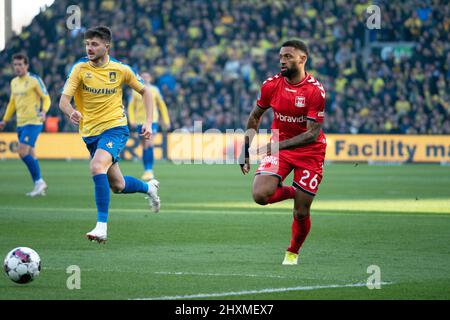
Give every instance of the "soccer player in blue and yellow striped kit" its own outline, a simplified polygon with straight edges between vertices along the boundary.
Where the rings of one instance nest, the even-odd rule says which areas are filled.
[[[46,194],[47,184],[42,178],[39,163],[36,157],[35,148],[35,144],[38,137],[43,128],[43,122],[44,122],[51,103],[50,97],[44,84],[40,77],[28,71],[29,66],[28,57],[22,53],[13,54],[13,66],[16,77],[11,80],[11,96],[3,119],[0,123],[0,131],[10,119],[16,112],[18,140],[18,152],[21,159],[26,164],[34,183],[34,189],[26,195],[33,197],[38,196],[42,196]]]
[[[142,95],[146,111],[146,120],[142,127],[141,135],[146,139],[151,138],[152,132],[153,112],[152,95],[141,79],[129,66],[118,61],[109,56],[109,49],[111,45],[112,36],[109,28],[101,26],[88,29],[84,35],[87,56],[76,62],[70,71],[64,87],[60,101],[60,109],[70,118],[71,122],[79,126],[80,133],[91,155],[90,168],[95,187],[95,197],[97,208],[97,223],[95,228],[86,234],[87,238],[92,241],[105,242],[107,238],[107,225],[110,196],[110,187],[114,193],[143,193],[149,196],[151,206],[155,212],[159,212],[160,202],[157,192],[159,185],[158,181],[154,180],[147,182],[128,176],[123,176],[118,165],[119,155],[128,140],[129,132],[127,125],[127,119],[122,101],[122,85],[126,84]],[[73,96],[76,108],[72,108],[71,101]]]

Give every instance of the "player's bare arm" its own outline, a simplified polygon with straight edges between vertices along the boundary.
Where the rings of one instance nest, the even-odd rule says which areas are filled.
[[[64,94],[62,94],[60,99],[59,106],[60,110],[66,115],[67,115],[72,123],[76,125],[79,125],[80,120],[83,118],[80,112],[76,110],[72,107],[71,102],[72,97]]]
[[[142,127],[142,132],[139,134],[145,139],[150,139],[152,134],[153,111],[153,99],[151,91],[146,87],[144,87],[139,93],[142,95],[143,99],[143,103],[145,108],[146,114],[146,121]]]
[[[262,116],[267,109],[264,109],[256,105],[251,112],[247,122],[246,133],[245,133],[243,149],[239,158],[239,162],[241,170],[244,175],[250,171],[249,150],[248,150],[255,135],[259,127]]]
[[[46,111],[45,111],[42,109],[38,114],[41,118],[41,119],[44,123],[46,119]],[[40,96],[43,101],[44,97],[44,96],[41,95],[39,90],[35,89],[36,94]]]
[[[299,147],[313,143],[316,141],[321,129],[321,124],[317,122],[311,120],[307,120],[307,131],[294,137],[290,139],[284,140],[279,143],[279,150],[288,149]]]
[[[307,145],[316,142],[321,129],[321,124],[317,122],[311,120],[307,120],[307,131],[300,134],[292,138],[284,140],[280,142],[276,143],[270,143],[258,149],[258,154],[271,155],[273,150],[291,149]]]

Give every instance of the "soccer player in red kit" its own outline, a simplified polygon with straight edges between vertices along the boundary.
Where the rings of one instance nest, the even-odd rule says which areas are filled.
[[[324,117],[325,97],[325,91],[323,87],[318,81],[305,71],[305,64],[309,54],[307,46],[300,40],[291,40],[282,44],[279,54],[281,72],[269,78],[263,82],[259,98],[249,117],[243,153],[245,156],[240,164],[243,174],[247,174],[250,170],[249,153],[248,149],[257,130],[262,116],[271,107],[274,113],[271,142],[265,148],[260,148],[259,153],[264,150],[265,156],[256,172],[253,184],[253,198],[256,203],[264,205],[290,199],[294,199],[292,234],[291,242],[285,254],[283,265],[296,265],[298,261],[298,253],[310,230],[311,225],[310,214],[310,208],[321,180],[326,148],[326,140],[321,128]],[[294,178],[292,186],[283,186],[282,183],[292,170],[294,170]]]

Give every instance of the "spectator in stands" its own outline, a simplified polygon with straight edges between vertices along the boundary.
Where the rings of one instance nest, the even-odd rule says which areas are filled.
[[[164,0],[127,0],[77,1],[83,13],[82,29],[69,31],[65,25],[66,9],[71,3],[67,0],[58,0],[43,12],[19,35],[12,38],[0,56],[0,116],[7,102],[7,84],[13,76],[8,62],[12,54],[22,49],[29,53],[35,73],[43,75],[53,100],[58,97],[69,67],[76,57],[83,55],[81,43],[84,28],[101,24],[110,25],[116,38],[111,54],[134,67],[143,66],[152,73],[170,109],[173,129],[193,127],[193,119],[202,119],[210,128],[244,128],[246,114],[256,101],[258,86],[268,77],[277,72],[278,68],[273,58],[281,42],[286,38],[299,37],[307,42],[314,57],[307,65],[307,69],[323,83],[327,91],[327,120],[323,127],[329,133],[432,133],[449,134],[449,122],[450,40],[450,8],[445,1],[393,1],[377,3],[382,13],[381,30],[368,30],[365,23],[367,18],[366,10],[370,3],[364,0],[352,2],[338,1],[308,1],[285,0],[237,1]],[[393,50],[383,55],[375,49],[364,50],[374,41],[411,43],[410,52],[402,56]],[[50,114],[60,117],[60,131],[74,131],[58,111],[50,109]],[[262,125],[271,123],[269,118]],[[385,110],[393,110],[394,116]],[[421,119],[417,124],[416,115]]]

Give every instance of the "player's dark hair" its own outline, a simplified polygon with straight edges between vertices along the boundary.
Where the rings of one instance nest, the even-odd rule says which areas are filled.
[[[15,60],[23,60],[26,66],[27,65],[29,64],[29,60],[27,55],[23,53],[17,53],[13,55],[12,58],[13,62]]]
[[[307,55],[305,56],[309,56],[309,51],[307,46],[303,41],[294,39],[293,40],[289,40],[283,43],[281,47],[292,47],[302,51]]]
[[[105,26],[97,26],[95,27],[90,28],[85,32],[84,37],[84,39],[91,39],[95,37],[97,37],[109,43],[112,41],[112,33],[110,28]]]

